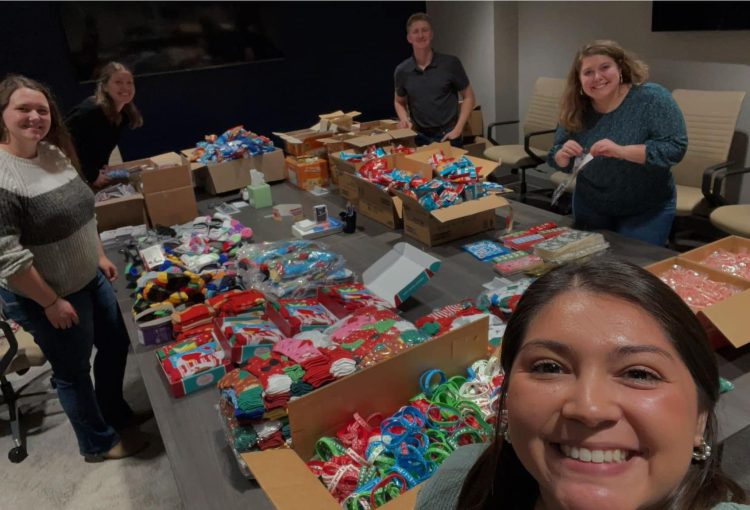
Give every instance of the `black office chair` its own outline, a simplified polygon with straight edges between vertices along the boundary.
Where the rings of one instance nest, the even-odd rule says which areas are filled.
[[[7,455],[11,463],[20,463],[28,456],[25,442],[22,433],[19,420],[21,414],[18,407],[18,400],[20,396],[6,376],[11,373],[24,374],[33,366],[41,366],[47,361],[29,333],[21,330],[17,336],[8,322],[0,320],[0,329],[4,335],[0,339],[0,384],[3,403],[8,404],[11,430],[14,445]]]

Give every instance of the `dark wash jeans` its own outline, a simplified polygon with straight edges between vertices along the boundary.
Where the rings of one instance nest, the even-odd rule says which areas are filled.
[[[129,341],[112,286],[99,270],[96,277],[81,290],[65,297],[75,309],[79,318],[79,324],[67,329],[56,329],[49,322],[42,307],[32,300],[19,296],[0,288],[0,297],[5,303],[3,307],[5,316],[16,321],[31,334],[52,366],[54,380],[60,402],[74,429],[82,455],[93,455],[105,453],[119,441],[119,436],[114,429],[122,427],[133,412],[123,398],[123,381],[129,345]],[[95,345],[97,350],[94,362],[95,388],[91,378],[91,352]]]

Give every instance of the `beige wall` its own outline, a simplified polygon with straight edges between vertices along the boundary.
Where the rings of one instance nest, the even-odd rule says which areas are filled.
[[[593,39],[606,38],[614,39],[640,55],[651,66],[651,79],[671,89],[678,88],[750,91],[750,31],[714,32],[651,32],[651,2],[520,2],[518,27],[519,41],[519,108],[523,116],[534,80],[539,76],[565,77],[574,54],[579,47]],[[737,137],[742,166],[750,166],[750,151],[746,150],[746,141],[750,131],[750,97],[746,97],[738,122]],[[745,203],[750,203],[750,176],[746,176],[742,185],[737,178],[728,192]]]
[[[427,2],[427,12],[432,18],[435,32],[433,47],[437,51],[454,55],[460,58],[471,83],[477,99],[477,103],[481,105],[484,113],[485,124],[493,119],[496,106],[496,88],[494,68],[492,64],[495,60],[495,45],[494,5],[490,2]]]

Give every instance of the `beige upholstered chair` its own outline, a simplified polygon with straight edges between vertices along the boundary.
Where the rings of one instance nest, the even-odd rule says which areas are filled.
[[[14,373],[24,374],[30,367],[42,365],[47,362],[40,349],[36,344],[30,334],[20,329],[14,334],[8,322],[0,320],[0,387],[2,391],[3,403],[7,405],[9,409],[10,424],[13,438],[14,446],[8,453],[9,460],[14,463],[20,462],[26,458],[27,454],[26,447],[21,434],[17,401],[20,396],[5,376]]]
[[[721,206],[713,210],[710,215],[710,220],[712,225],[726,232],[750,238],[750,204],[737,204]]]
[[[675,89],[672,95],[682,111],[686,124],[688,139],[687,151],[683,160],[672,168],[677,190],[676,216],[691,216],[705,197],[710,206],[719,205],[714,198],[722,191],[715,188],[720,182],[715,179],[732,164],[727,160],[737,121],[745,94],[745,91],[710,91]]]
[[[554,134],[558,121],[560,99],[563,93],[566,80],[553,78],[539,77],[535,83],[527,114],[523,123],[524,139],[523,145],[498,145],[491,130],[497,126],[519,123],[517,120],[491,123],[488,127],[488,138],[493,145],[484,151],[484,158],[496,161],[500,161],[502,166],[510,167],[514,171],[520,172],[520,189],[519,196],[521,200],[525,200],[526,190],[526,169],[535,167],[542,163],[546,160],[547,153],[554,140]]]

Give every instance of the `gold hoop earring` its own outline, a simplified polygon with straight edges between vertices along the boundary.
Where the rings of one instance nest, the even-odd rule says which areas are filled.
[[[706,461],[711,455],[712,451],[712,447],[706,442],[705,438],[701,438],[701,444],[693,449],[692,456],[693,460],[700,462]]]

